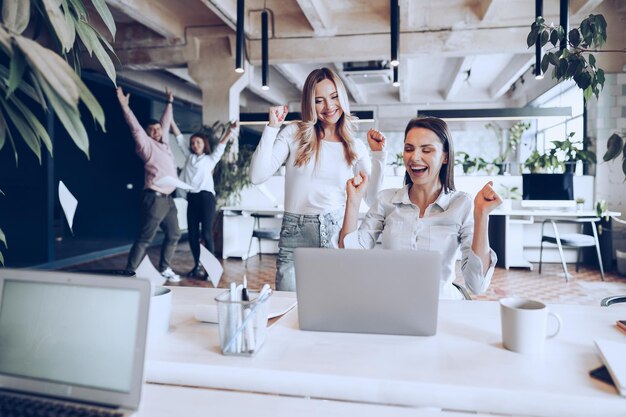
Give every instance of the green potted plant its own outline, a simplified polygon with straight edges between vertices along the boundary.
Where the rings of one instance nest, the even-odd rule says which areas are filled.
[[[485,128],[491,130],[495,133],[499,146],[499,155],[491,164],[499,169],[498,170],[497,175],[505,175],[510,174],[511,156],[515,154],[520,143],[523,132],[530,128],[530,123],[521,121],[519,121],[510,128],[505,130],[496,124],[492,123],[485,124]]]
[[[576,205],[577,210],[582,211],[584,207],[585,199],[581,197],[579,197],[575,199]]]
[[[398,152],[400,153],[395,154],[393,159],[392,160],[389,165],[393,166],[394,175],[396,176],[400,176],[404,175],[405,167],[404,168],[403,152]]]
[[[512,200],[520,200],[523,198],[518,186],[512,186],[500,185],[498,192],[502,200],[502,204],[500,209],[504,211],[510,211],[512,208]]]
[[[528,169],[530,173],[540,173],[549,171],[553,173],[555,169],[560,166],[560,163],[554,152],[540,153],[535,149],[524,162],[524,167]]]
[[[584,150],[584,147],[591,144],[591,140],[587,138],[577,141],[572,139],[575,133],[571,131],[564,141],[552,141],[555,147],[551,152],[555,154],[561,154],[563,159],[562,164],[564,172],[575,172],[577,162],[580,161],[584,163],[596,163],[596,157],[595,152]]]

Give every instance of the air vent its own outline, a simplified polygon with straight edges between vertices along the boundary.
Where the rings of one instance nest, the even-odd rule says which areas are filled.
[[[355,85],[368,85],[387,84],[391,83],[392,77],[392,71],[389,64],[389,61],[383,60],[379,60],[377,61],[360,61],[343,63],[343,73],[345,77],[350,79]]]
[[[354,84],[359,85],[365,85],[388,84],[391,82],[391,75],[389,70],[384,70],[385,71],[351,73],[347,71],[344,75],[351,80]]]

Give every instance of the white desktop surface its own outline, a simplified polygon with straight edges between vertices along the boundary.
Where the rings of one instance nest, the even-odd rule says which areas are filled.
[[[446,409],[537,416],[626,416],[626,398],[620,397],[612,387],[590,378],[588,372],[602,364],[592,340],[599,337],[626,343],[626,336],[614,327],[615,320],[624,319],[626,308],[552,305],[551,309],[563,317],[563,326],[557,338],[547,341],[544,355],[528,356],[506,351],[501,344],[499,303],[495,302],[468,301],[441,301],[438,334],[433,337],[419,337],[313,332],[299,331],[297,324],[297,309],[293,309],[269,329],[264,348],[253,358],[224,356],[220,353],[217,325],[197,322],[194,317],[194,306],[204,300],[211,301],[222,289],[174,287],[170,331],[148,355],[146,370],[147,381],[175,385],[184,385],[393,405],[442,407]],[[275,293],[274,296],[293,297],[294,293]]]
[[[344,416],[375,417],[467,417],[467,413],[378,405],[280,396],[209,389],[148,384],[144,384],[141,404],[137,413],[132,417],[171,417],[175,416],[194,417],[220,416],[289,417],[302,417],[325,416],[340,417]],[[472,417],[488,417],[484,414],[472,414]]]

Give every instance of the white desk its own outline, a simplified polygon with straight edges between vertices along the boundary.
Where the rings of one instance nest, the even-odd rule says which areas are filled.
[[[603,338],[626,342],[626,337],[614,327],[615,320],[626,318],[626,308],[552,305],[563,319],[563,328],[556,338],[547,342],[543,356],[526,356],[507,351],[501,347],[499,305],[495,302],[441,301],[438,334],[429,338],[398,336],[307,332],[298,330],[296,309],[292,310],[270,328],[265,345],[254,358],[230,357],[220,354],[217,325],[196,322],[193,315],[195,304],[212,300],[222,289],[173,287],[173,304],[170,332],[148,355],[146,375],[148,381],[174,385],[185,385],[253,392],[416,407],[439,407],[450,410],[537,416],[626,416],[626,398],[620,397],[613,388],[590,378],[587,372],[601,364],[592,339]],[[274,297],[293,297],[293,293],[275,293]]]
[[[596,218],[598,213],[594,210],[557,209],[553,210],[539,209],[515,209],[506,211],[500,210],[494,210],[490,216],[490,244],[498,256],[498,265],[508,269],[512,267],[525,267],[532,270],[533,266],[529,261],[538,262],[538,248],[541,242],[540,225],[536,224],[546,218],[556,219],[561,218]],[[561,262],[557,252],[549,247],[544,249],[544,262]],[[575,262],[576,257],[575,250],[566,250],[567,262]],[[573,230],[566,230],[566,232],[578,232],[575,225],[561,225],[565,229],[569,227]],[[607,212],[608,216],[621,216],[620,212]]]
[[[340,417],[344,416],[375,417],[467,417],[466,413],[449,412],[429,409],[422,409],[324,400],[238,392],[198,388],[145,384],[143,388],[142,400],[138,413],[133,417],[170,417],[174,416],[195,417],[220,416],[289,417],[315,417],[325,416]],[[473,414],[472,417],[489,417],[483,414]]]

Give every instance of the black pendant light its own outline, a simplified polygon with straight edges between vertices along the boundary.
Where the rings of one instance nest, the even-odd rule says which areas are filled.
[[[393,84],[391,84],[395,87],[399,87],[400,85],[398,73],[399,72],[399,68],[398,66],[394,66],[393,69]]]
[[[560,43],[560,49],[561,51],[567,48],[567,42],[569,27],[569,19],[568,15],[569,11],[569,0],[560,0],[560,25],[564,31],[564,36]]]
[[[538,35],[535,46],[535,58],[534,73],[535,79],[539,80],[544,78],[542,68],[541,69],[542,49],[540,39],[540,35]],[[543,15],[543,0],[535,0],[535,15],[536,19]]]
[[[236,60],[235,71],[239,73],[244,73],[244,42],[245,38],[244,27],[245,5],[245,0],[237,0],[237,10],[236,33]]]
[[[399,19],[399,9],[398,0],[390,0],[390,17],[391,51],[391,58],[390,65],[393,67],[397,67],[399,64],[398,56],[399,42],[399,28],[400,24]]]
[[[265,8],[261,13],[262,33],[262,89],[269,90],[269,85],[268,80],[269,76],[268,71],[268,17],[268,12]]]

